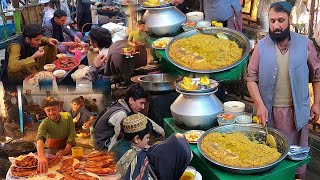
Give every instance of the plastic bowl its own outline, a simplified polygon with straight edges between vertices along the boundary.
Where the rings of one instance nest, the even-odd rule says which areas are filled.
[[[236,121],[236,123],[243,124],[253,123],[252,122],[252,115],[251,113],[243,112],[241,114],[240,112],[238,116],[237,114]]]
[[[217,115],[218,119],[218,121],[217,119],[219,126],[227,125],[235,123],[235,115],[233,113],[227,112],[223,112]]]
[[[186,14],[187,18],[188,21],[192,21],[196,22],[203,21],[204,19],[204,13],[199,11],[193,11],[195,12],[190,12]]]
[[[56,76],[58,78],[63,78],[66,73],[66,71],[64,70],[57,70],[53,72],[54,76]]]
[[[52,72],[55,68],[56,67],[55,64],[47,64],[43,67],[44,69],[44,70]]]
[[[211,26],[211,22],[207,21],[201,21],[197,23],[196,26],[200,28],[206,28]]]
[[[57,54],[57,57],[58,59],[65,58],[68,56],[66,54],[60,53],[62,54]]]

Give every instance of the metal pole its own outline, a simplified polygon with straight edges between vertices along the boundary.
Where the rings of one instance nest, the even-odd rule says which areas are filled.
[[[309,27],[309,37],[312,37],[313,35],[313,30],[314,20],[315,6],[315,0],[311,0],[310,10],[310,14]]]
[[[23,116],[22,101],[21,86],[17,86],[18,102],[19,115],[20,125],[20,130],[23,134],[24,127],[23,129]]]

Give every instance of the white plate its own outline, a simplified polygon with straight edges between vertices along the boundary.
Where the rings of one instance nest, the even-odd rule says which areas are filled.
[[[152,47],[155,49],[163,50],[167,48],[165,47],[159,47],[155,46],[155,44],[154,43],[158,41],[165,40],[163,39],[168,39],[168,41],[167,46],[168,44],[172,39],[172,37],[162,37],[164,38],[160,38],[156,40],[152,43]]]
[[[184,132],[186,133],[182,133],[186,136],[186,134],[188,134],[192,132],[196,133],[200,135],[197,141],[189,141],[187,138],[187,136],[186,138],[189,143],[193,144],[197,144],[198,140],[200,139],[201,135],[205,133],[205,131],[201,130],[190,130],[188,131]]]
[[[196,173],[195,180],[202,180],[202,175],[197,171]]]

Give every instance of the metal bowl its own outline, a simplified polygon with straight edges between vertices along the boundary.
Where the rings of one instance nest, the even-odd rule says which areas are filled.
[[[2,147],[6,144],[12,141],[12,138],[7,136],[0,136],[0,146]]]
[[[158,92],[163,91],[171,91],[175,90],[176,85],[176,81],[180,80],[182,76],[170,74],[151,74],[149,75],[144,75],[139,77],[138,80],[144,89],[145,90],[150,91],[154,91]]]
[[[176,90],[180,92],[193,93],[206,93],[210,92],[217,91],[217,89],[219,85],[220,84],[216,81],[212,79],[210,79],[210,83],[209,86],[205,87],[205,86],[198,85],[199,88],[196,90],[186,90],[182,88],[181,89],[181,84],[183,84],[183,81],[179,81],[176,85]],[[192,78],[192,81],[197,84],[200,84],[200,78]]]
[[[248,38],[243,34],[234,30],[228,28],[214,27],[207,27],[209,28],[205,28],[202,30],[194,30],[186,32],[185,32],[174,37],[168,44],[165,51],[168,58],[171,63],[180,68],[187,71],[199,73],[212,73],[224,71],[232,68],[236,66],[242,62],[249,55],[250,49],[250,44]],[[212,70],[201,70],[191,69],[183,66],[174,61],[169,55],[169,52],[171,44],[176,41],[180,39],[183,39],[189,37],[193,35],[202,33],[204,34],[215,35],[220,32],[222,32],[226,34],[229,39],[235,41],[243,51],[242,56],[239,60],[232,64],[226,67],[218,69]]]
[[[226,165],[209,158],[202,150],[201,147],[202,139],[208,134],[214,132],[227,133],[236,132],[240,132],[245,134],[250,138],[248,139],[252,139],[252,135],[254,135],[257,139],[261,139],[261,141],[265,142],[266,135],[265,131],[262,127],[261,125],[251,124],[253,125],[243,125],[231,124],[233,125],[218,126],[220,127],[213,128],[205,132],[200,138],[197,145],[199,150],[204,157],[222,169],[233,173],[244,174],[254,174],[264,172],[272,169],[273,168],[286,157],[289,149],[289,145],[286,136],[277,130],[272,128],[268,128],[268,132],[273,135],[276,141],[277,145],[278,152],[282,153],[281,154],[280,158],[274,162],[264,166],[248,168],[243,168]]]

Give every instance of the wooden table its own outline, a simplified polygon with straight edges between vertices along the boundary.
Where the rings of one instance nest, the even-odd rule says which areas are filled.
[[[283,160],[274,168],[272,170],[257,174],[249,175],[236,174],[225,171],[219,168],[215,165],[202,156],[196,144],[190,144],[190,148],[192,149],[194,155],[192,160],[190,164],[198,170],[201,173],[204,180],[220,179],[223,180],[287,180],[291,179],[294,180],[295,172],[297,168],[306,164],[311,161],[311,157],[309,155],[304,161],[292,161],[285,159]],[[175,125],[172,118],[164,118],[164,127],[166,135],[168,136],[174,133],[182,133],[186,131],[180,128]]]

